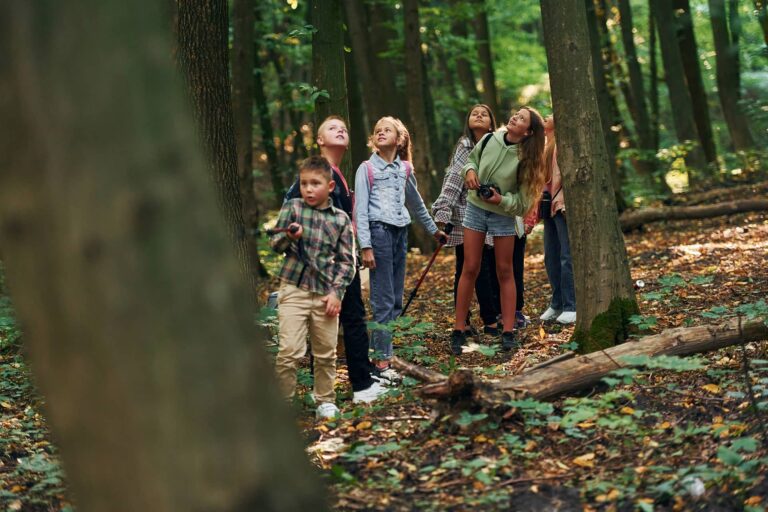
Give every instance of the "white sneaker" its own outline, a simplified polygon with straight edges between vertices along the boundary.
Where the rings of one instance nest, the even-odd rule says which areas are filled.
[[[557,317],[556,321],[561,324],[571,324],[575,323],[576,319],[576,311],[565,311]]]
[[[554,308],[549,307],[539,318],[543,321],[550,321],[556,319],[562,312],[563,311],[552,309]]]
[[[353,403],[370,403],[378,399],[388,391],[386,387],[378,382],[374,382],[369,388],[359,391],[353,393]]]
[[[395,370],[391,367],[389,367],[379,371],[379,376],[383,379],[392,383],[398,382],[402,380],[402,376]]]
[[[323,402],[317,407],[316,411],[316,415],[318,419],[329,419],[338,417],[340,414],[338,407],[334,403],[328,402]]]

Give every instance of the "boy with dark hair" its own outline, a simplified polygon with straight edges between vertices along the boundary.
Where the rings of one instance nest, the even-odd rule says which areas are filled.
[[[329,196],[335,187],[331,166],[324,157],[314,156],[302,161],[299,172],[300,197],[286,201],[281,209],[276,227],[290,230],[276,234],[271,242],[274,251],[286,253],[279,276],[282,282],[278,297],[279,343],[276,370],[281,391],[289,398],[295,394],[298,361],[306,354],[306,338],[309,333],[314,359],[314,396],[318,404],[317,415],[320,419],[338,416],[339,411],[335,404],[336,346],[338,331],[338,317],[344,292],[355,276],[352,224],[346,213],[332,206]]]

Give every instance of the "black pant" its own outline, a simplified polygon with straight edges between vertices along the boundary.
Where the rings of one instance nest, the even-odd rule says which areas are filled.
[[[494,249],[484,244],[480,270],[478,277],[475,283],[475,290],[480,309],[480,315],[484,325],[496,323],[501,310],[500,301],[499,283],[497,279]],[[463,244],[455,246],[456,256],[456,261],[454,285],[454,305],[455,303],[459,279],[460,279],[464,262],[464,246]],[[467,322],[468,326],[470,322],[470,313],[468,313]]]
[[[524,259],[527,236],[523,236],[522,238],[515,237],[515,242],[513,258],[513,273],[516,285],[516,311],[522,311],[524,304]]]
[[[365,309],[363,301],[359,273],[356,273],[354,279],[347,288],[342,301],[340,316],[340,322],[343,328],[343,337],[349,378],[353,391],[360,391],[369,388],[373,383],[370,373],[369,346]]]

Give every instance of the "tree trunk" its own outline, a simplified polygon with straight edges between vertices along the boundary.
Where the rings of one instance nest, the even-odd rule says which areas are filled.
[[[653,5],[654,14],[659,37],[665,73],[665,81],[668,88],[672,114],[677,138],[679,142],[690,141],[696,144],[686,157],[686,163],[698,171],[706,168],[706,161],[701,147],[698,143],[699,139],[697,130],[694,122],[692,102],[690,94],[686,85],[682,59],[677,37],[672,4],[667,0],[649,0]]]
[[[293,510],[323,508],[320,489],[305,457],[299,437],[280,397],[262,343],[268,334],[254,330],[253,308],[217,206],[223,194],[212,189],[210,168],[200,150],[200,132],[223,133],[208,116],[196,116],[212,124],[196,133],[182,84],[171,61],[171,37],[159,3],[139,0],[127,8],[103,1],[81,6],[64,2],[15,2],[0,5],[0,153],[0,237],[9,285],[22,326],[36,384],[46,400],[45,412],[60,451],[78,511]],[[218,123],[232,125],[227,84],[215,97]],[[232,176],[236,176],[232,136],[218,150],[232,155]],[[225,47],[203,46],[225,61]]]
[[[623,125],[616,102],[608,87],[602,53],[602,47],[598,30],[598,23],[593,0],[584,0],[591,61],[590,71],[597,101],[602,131],[605,141],[605,147],[608,154],[608,160],[610,176],[619,209],[624,209],[623,198],[621,191],[621,185],[624,180],[623,173],[616,163],[616,155],[619,145],[619,139],[612,127]]]
[[[674,0],[673,6],[677,13],[678,39],[687,85],[693,102],[693,113],[701,146],[702,146],[705,158],[711,167],[717,168],[717,155],[710,117],[707,94],[704,85],[699,60],[698,48],[695,37],[693,22],[689,0]]]
[[[465,103],[469,105],[477,103],[478,99],[477,89],[474,75],[472,71],[470,60],[465,56],[464,52],[460,52],[456,58],[456,73],[463,92],[465,97]],[[454,20],[451,26],[451,33],[456,37],[466,41],[468,40],[468,31],[467,26],[469,20],[462,17]],[[452,0],[450,5],[455,8],[461,4],[463,0]],[[494,111],[495,116],[498,113]]]
[[[576,289],[577,321],[574,337],[582,352],[589,352],[624,341],[629,317],[638,310],[631,281],[625,247],[619,224],[605,141],[599,122],[600,117],[594,88],[590,80],[592,63],[584,3],[564,3],[553,0],[540,0],[554,111],[558,126],[558,162],[563,175],[563,189],[568,205],[569,233]]]
[[[200,135],[208,160],[209,173],[218,188],[220,207],[232,232],[232,237],[236,244],[238,257],[245,276],[249,279],[255,297],[255,281],[247,241],[240,194],[229,76],[228,32],[229,28],[227,6],[224,0],[198,0],[184,1],[176,0],[174,27],[176,42],[175,54],[180,68],[185,76]]]
[[[739,103],[741,98],[739,65],[739,46],[733,39],[726,20],[724,0],[708,0],[709,8],[716,55],[716,73],[718,88],[718,93],[722,107],[723,113],[735,150],[748,150],[754,148],[754,142],[747,119]]]
[[[390,43],[400,38],[392,26],[396,20],[393,7],[384,3],[375,2],[370,7],[371,39],[368,58],[373,64],[373,69],[376,79],[376,91],[378,100],[372,105],[368,105],[371,110],[371,123],[386,115],[394,116],[402,120],[406,120],[408,114],[405,101],[403,99],[405,93],[398,88],[396,79],[399,75],[401,67],[393,65],[392,59],[383,55],[390,47]],[[371,131],[374,126],[370,126]]]
[[[652,0],[649,3],[648,24],[649,30],[649,54],[650,90],[649,95],[651,127],[651,132],[654,150],[658,152],[660,141],[659,131],[660,123],[660,115],[658,86],[657,35],[653,5]],[[662,175],[661,180],[666,181]]]
[[[766,46],[763,51],[768,51],[768,0],[753,0],[754,5],[754,9],[763,32],[764,40]]]
[[[263,75],[266,65],[265,58],[261,55],[265,52],[262,43],[263,34],[261,29],[255,32],[253,41],[254,45],[253,55],[254,63],[253,77],[254,81],[254,100],[261,133],[261,140],[267,159],[267,166],[269,178],[272,186],[272,191],[277,204],[281,203],[285,193],[285,187],[280,170],[277,148],[275,144],[275,137],[264,84]],[[260,27],[263,22],[263,3],[255,6],[255,26]]]
[[[253,0],[233,0],[233,29],[234,35],[232,49],[232,97],[240,196],[241,200],[247,250],[254,282],[260,277],[266,277],[266,272],[261,264],[258,249],[259,212],[254,192],[253,175],[253,114],[254,92],[254,27],[255,21]]]
[[[346,83],[348,84],[349,104],[349,111],[348,128],[350,136],[350,151],[352,164],[349,175],[345,176],[350,183],[354,183],[354,166],[367,159],[369,155],[369,150],[367,146],[367,127],[369,123],[365,121],[365,107],[362,95],[361,79],[356,62],[351,52],[345,52]],[[346,46],[351,47],[350,34],[347,30],[345,37]],[[348,28],[351,23],[347,22]]]
[[[312,82],[317,91],[327,91],[323,94],[319,94],[315,100],[314,124],[315,130],[325,118],[331,115],[337,115],[346,120],[349,119],[349,112],[344,55],[344,32],[342,15],[341,0],[314,1],[311,6],[312,12],[312,24],[316,30],[313,36],[312,47]],[[349,177],[351,172],[351,162],[348,152],[342,161],[340,168],[345,176]]]
[[[732,215],[737,213],[755,211],[768,211],[768,199],[760,198],[752,198],[729,201],[720,203],[694,206],[675,206],[648,208],[623,212],[620,218],[621,226],[624,231],[630,231],[650,222],[686,219],[697,219],[708,218],[725,215]]]
[[[418,7],[418,0],[404,0],[403,5],[405,48],[405,62],[407,97],[408,108],[411,118],[410,130],[413,146],[413,160],[414,171],[418,180],[419,190],[427,205],[431,200],[431,173],[434,166],[432,160],[426,105],[426,99],[424,95],[426,77],[424,76],[423,59],[421,47],[420,26]],[[431,251],[433,246],[431,238],[423,229],[415,232],[416,242],[421,250],[425,253]]]
[[[631,103],[628,107],[633,118],[639,148],[643,153],[638,159],[638,165],[636,166],[653,189],[663,192],[670,191],[665,180],[656,176],[657,167],[656,153],[657,149],[653,140],[651,123],[646,101],[642,70],[638,61],[633,32],[634,28],[631,5],[629,0],[618,0],[622,38],[629,75],[629,82]]]
[[[350,40],[351,60],[356,68],[353,72],[357,78],[357,85],[363,99],[362,103],[365,109],[363,125],[358,127],[358,132],[353,134],[352,141],[352,149],[355,150],[355,139],[360,138],[364,140],[374,121],[384,115],[384,110],[381,106],[381,101],[378,97],[380,93],[377,82],[377,76],[373,62],[370,58],[371,50],[369,43],[370,38],[369,25],[364,3],[357,0],[343,0],[344,9],[346,17],[347,32]],[[354,86],[350,75],[349,86]],[[356,159],[353,153],[353,162],[363,161]],[[348,67],[349,75],[353,74]],[[367,157],[368,150],[362,160]]]
[[[501,111],[498,99],[498,94],[495,82],[495,76],[490,44],[490,34],[487,16],[487,5],[485,0],[474,0],[477,12],[474,22],[478,60],[480,67],[483,86],[482,97],[484,103],[491,107],[496,116],[501,119],[505,117]],[[506,107],[508,111],[510,107]]]
[[[648,336],[636,342],[628,342],[595,353],[565,359],[558,355],[559,361],[547,361],[537,369],[495,382],[486,381],[467,370],[460,370],[447,377],[424,372],[422,368],[405,363],[398,358],[393,358],[393,366],[411,376],[430,383],[417,391],[422,398],[451,399],[461,407],[480,405],[487,409],[508,409],[508,401],[526,398],[541,400],[551,400],[563,395],[593,386],[612,371],[629,366],[624,359],[629,356],[683,356],[716,350],[725,347],[743,343],[764,340],[768,337],[768,327],[764,318],[747,321],[741,318],[735,318],[720,325],[670,329],[658,335]]]

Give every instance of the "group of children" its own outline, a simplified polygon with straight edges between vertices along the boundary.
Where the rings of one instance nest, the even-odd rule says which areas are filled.
[[[527,319],[523,314],[523,259],[526,237],[537,221],[537,203],[545,189],[553,196],[551,215],[545,216],[545,265],[553,290],[552,300],[542,319],[570,323],[576,320],[573,278],[554,140],[554,122],[550,116],[546,122],[536,110],[527,106],[513,113],[504,129],[497,131],[493,112],[485,105],[476,105],[469,111],[464,132],[455,149],[439,198],[433,204],[434,221],[419,193],[411,162],[411,140],[407,128],[396,117],[379,118],[369,139],[372,155],[356,169],[354,196],[338,167],[350,143],[345,121],[332,115],[318,127],[317,141],[321,155],[305,160],[280,212],[271,246],[285,255],[278,298],[279,348],[275,369],[283,395],[292,399],[296,385],[296,367],[306,352],[306,338],[309,333],[314,363],[314,397],[320,419],[338,415],[333,388],[335,377],[335,351],[339,320],[343,326],[346,358],[354,402],[372,402],[400,378],[389,364],[393,354],[392,334],[387,328],[372,329],[369,340],[356,258],[355,240],[359,242],[362,266],[370,269],[372,318],[377,324],[388,324],[402,312],[407,248],[407,234],[412,214],[438,242],[456,248],[456,266],[454,292],[456,318],[450,346],[452,353],[460,355],[468,333],[472,334],[469,309],[473,288],[477,295],[485,334],[501,335],[501,348],[507,352],[520,347],[515,330],[526,325]],[[454,228],[449,237],[444,230],[449,222]],[[545,148],[545,130],[549,133]]]

